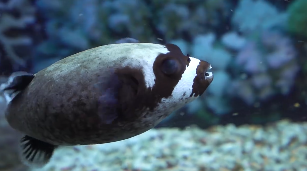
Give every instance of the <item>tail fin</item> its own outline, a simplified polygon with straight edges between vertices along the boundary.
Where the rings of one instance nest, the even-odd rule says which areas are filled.
[[[4,92],[4,96],[8,104],[18,93],[19,93],[26,88],[33,79],[35,76],[32,74],[25,72],[14,72],[9,78],[7,82],[0,85],[0,92]]]

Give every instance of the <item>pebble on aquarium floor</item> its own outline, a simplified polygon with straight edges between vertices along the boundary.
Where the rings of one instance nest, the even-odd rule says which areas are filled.
[[[306,160],[300,156],[307,156],[307,123],[298,124],[283,120],[265,127],[249,125],[237,127],[231,124],[224,126],[216,126],[207,130],[203,130],[193,126],[188,129],[180,130],[175,128],[161,129],[153,129],[133,138],[108,144],[70,147],[64,147],[56,150],[54,156],[49,164],[39,171],[52,171],[56,170],[69,171],[74,171],[93,170],[98,171],[121,170],[129,171],[133,170],[152,171],[183,171],[189,169],[189,171],[196,171],[203,170],[210,171],[221,170],[226,171],[243,170],[247,171],[260,170],[266,171],[277,170],[302,170],[307,168]],[[38,171],[34,169],[31,171]]]

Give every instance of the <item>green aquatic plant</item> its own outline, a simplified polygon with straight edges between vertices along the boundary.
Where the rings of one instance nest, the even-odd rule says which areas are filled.
[[[288,28],[287,26],[289,32],[299,36],[303,36],[303,37],[307,38],[307,1],[305,0],[296,0],[290,5],[287,11],[289,13],[288,26]]]

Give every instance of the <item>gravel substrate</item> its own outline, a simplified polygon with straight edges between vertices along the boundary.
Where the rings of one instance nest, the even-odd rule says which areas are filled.
[[[153,129],[145,133],[127,140],[101,145],[66,147],[58,149],[55,153],[50,163],[39,171],[242,171],[307,171],[307,123],[302,124],[298,124],[283,120],[265,127],[255,126],[246,126],[236,127],[232,125],[214,127],[205,131],[195,127],[189,127],[185,130],[171,129]]]

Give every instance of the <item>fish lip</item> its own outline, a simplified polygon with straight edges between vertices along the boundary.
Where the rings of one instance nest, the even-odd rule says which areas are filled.
[[[209,65],[205,73],[204,72],[205,79],[209,81],[211,83],[213,81],[214,75],[212,71],[212,67],[210,63]]]

